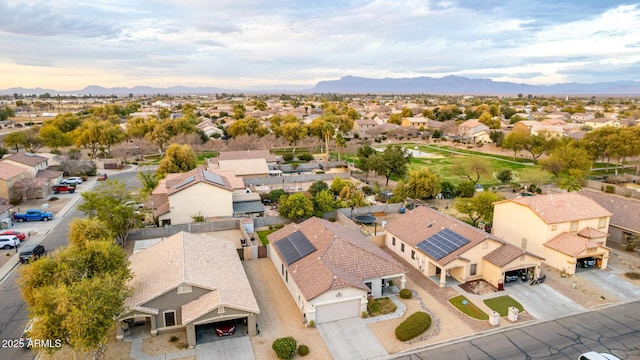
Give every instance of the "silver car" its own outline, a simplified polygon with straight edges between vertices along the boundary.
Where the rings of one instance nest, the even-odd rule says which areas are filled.
[[[13,248],[17,248],[20,243],[20,241],[16,236],[12,235],[0,235],[0,248],[9,249]]]

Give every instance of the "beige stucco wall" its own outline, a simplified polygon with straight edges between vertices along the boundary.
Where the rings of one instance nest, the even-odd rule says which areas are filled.
[[[170,212],[159,216],[159,221],[167,219],[171,219],[171,224],[184,224],[193,222],[192,216],[202,214],[205,218],[218,217],[231,217],[233,214],[232,191],[215,186],[203,183],[198,183],[175,193],[169,196],[170,208]]]
[[[360,314],[367,310],[367,291],[355,288],[342,288],[344,289],[330,290],[313,299],[306,303],[303,312],[306,313],[308,321],[316,321],[316,309],[315,307],[327,304],[342,302],[352,301],[356,299],[360,299]]]

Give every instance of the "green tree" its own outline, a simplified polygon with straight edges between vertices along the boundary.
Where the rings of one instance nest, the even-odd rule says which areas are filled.
[[[321,212],[327,212],[332,211],[339,207],[339,201],[335,200],[334,196],[329,189],[323,189],[314,195],[313,199],[314,209]]]
[[[162,178],[169,173],[177,173],[186,172],[197,167],[197,157],[192,148],[188,145],[173,144],[169,146],[156,171],[156,177]]]
[[[454,185],[451,182],[447,181],[442,181],[441,186],[441,190],[442,196],[446,199],[455,197],[456,193],[456,189]]]
[[[524,149],[529,140],[529,135],[524,132],[520,131],[514,131],[505,137],[502,143],[502,148],[512,150],[514,153],[513,157],[515,161],[518,153]]]
[[[329,189],[329,187],[326,182],[322,180],[318,180],[311,184],[308,191],[315,197],[321,191]]]
[[[492,142],[496,144],[497,147],[501,147],[503,143],[505,136],[504,132],[500,131],[491,131],[489,134],[489,136]]]
[[[494,210],[493,203],[504,199],[504,195],[489,191],[483,191],[470,198],[456,198],[454,205],[455,209],[460,212],[467,215],[475,227],[477,224],[478,220],[482,218],[485,222],[490,223],[493,221],[493,214]]]
[[[412,157],[410,153],[398,145],[388,145],[386,149],[380,154],[376,154],[371,157],[372,162],[370,163],[371,169],[386,177],[386,186],[387,185],[391,176],[404,177],[407,173],[408,169],[408,165]]]
[[[413,115],[412,111],[411,109],[406,107],[402,107],[401,112],[402,117],[412,117]]]
[[[27,136],[25,131],[16,131],[18,132],[13,132],[6,134],[3,140],[5,146],[12,148],[15,147],[16,152],[20,151],[19,150],[20,146],[26,147],[27,141]]]
[[[581,177],[589,170],[591,166],[590,157],[586,149],[579,146],[577,142],[573,140],[565,141],[554,149],[551,153],[549,157],[540,161],[540,164],[543,169],[550,172],[559,178],[563,174],[571,174],[572,176]]]
[[[144,196],[150,196],[152,192],[157,186],[159,182],[158,178],[157,178],[153,172],[149,171],[139,171],[135,174],[142,185],[141,192]]]
[[[404,203],[404,202],[408,196],[409,198],[408,192],[408,188],[404,182],[403,180],[399,180],[396,184],[396,186],[393,191],[393,195],[390,200],[393,203]]]
[[[582,187],[579,181],[576,177],[572,176],[567,176],[561,179],[560,178],[559,186],[560,188],[569,192],[575,192],[580,191]]]
[[[8,107],[8,106],[3,107],[5,108],[0,109],[0,121],[5,121],[9,119],[10,117],[14,117],[15,115],[15,113],[13,109]]]
[[[410,198],[425,200],[437,196],[441,191],[441,180],[439,176],[433,173],[427,168],[419,168],[421,169],[410,171],[407,183],[407,193]]]
[[[497,180],[504,184],[510,182],[513,178],[513,172],[510,168],[505,168],[498,172],[495,176]]]
[[[466,198],[470,198],[474,196],[475,192],[476,192],[474,183],[471,181],[462,181],[456,188],[456,196]]]
[[[388,123],[399,125],[403,124],[402,123],[403,118],[402,114],[398,113],[394,113],[396,114],[391,114],[387,122]]]
[[[282,196],[286,195],[285,191],[282,189],[273,189],[275,190],[271,190],[268,195],[269,200],[273,202],[274,203],[278,202]]]
[[[332,182],[330,186],[330,190],[332,191],[334,195],[339,195],[344,187],[348,185],[350,182],[349,180],[345,180],[339,177],[335,177]]]
[[[301,192],[290,195],[285,195],[280,200],[279,213],[283,216],[298,222],[314,215],[314,205],[311,199]]]
[[[300,123],[296,121],[297,122],[286,122],[280,127],[282,135],[289,143],[295,146],[298,142],[304,138],[306,134],[306,130]]]
[[[341,157],[345,147],[347,146],[346,140],[342,135],[341,133],[337,133],[335,141],[336,147],[338,150],[338,159],[339,163],[341,161]]]
[[[126,202],[134,200],[123,181],[117,179],[102,182],[91,191],[86,191],[81,194],[83,202],[78,206],[78,210],[82,211],[84,215],[92,219],[98,219],[107,225],[113,236],[119,244],[124,245],[127,233],[133,228],[139,225],[135,212],[132,206],[125,206]]]
[[[44,146],[46,146],[50,148],[53,153],[57,152],[59,148],[69,146],[72,144],[70,138],[56,127],[52,125],[44,125],[39,131],[39,136]]]
[[[369,158],[377,152],[369,145],[365,145],[358,148],[357,153],[359,163],[358,167],[365,173],[365,182],[367,181],[368,175],[371,169],[370,167]]]
[[[455,161],[454,165],[450,169],[451,173],[460,177],[466,178],[474,184],[472,185],[476,185],[482,176],[486,176],[490,174],[490,165],[486,159],[482,158],[470,158],[466,157]]]

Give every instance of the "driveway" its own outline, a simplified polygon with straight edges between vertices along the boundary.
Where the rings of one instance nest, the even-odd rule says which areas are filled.
[[[196,356],[198,360],[222,360],[226,359],[231,360],[253,360],[255,359],[250,339],[248,336],[240,336],[242,337],[231,338],[196,345]]]
[[[598,287],[611,294],[613,294],[623,302],[628,302],[636,300],[640,298],[640,288],[630,283],[619,277],[617,271],[604,271],[597,269],[590,269],[581,271],[575,275],[588,281]]]
[[[505,292],[520,303],[526,311],[535,317],[539,320],[548,320],[573,314],[584,312],[584,308],[572,300],[545,284],[530,285],[528,282],[512,286],[505,287]]]
[[[328,347],[334,359],[373,359],[382,358],[388,355],[385,350],[371,331],[362,318],[358,317],[325,323],[316,325],[321,335]]]

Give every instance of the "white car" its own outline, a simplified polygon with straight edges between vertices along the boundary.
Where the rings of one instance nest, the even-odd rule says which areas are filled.
[[[580,360],[622,360],[614,355],[606,353],[600,353],[592,351],[583,354],[577,359]]]
[[[20,240],[14,235],[0,235],[0,248],[9,249],[13,248],[17,248],[20,243]]]
[[[82,178],[78,177],[70,177],[60,181],[61,184],[81,184],[82,182]]]

